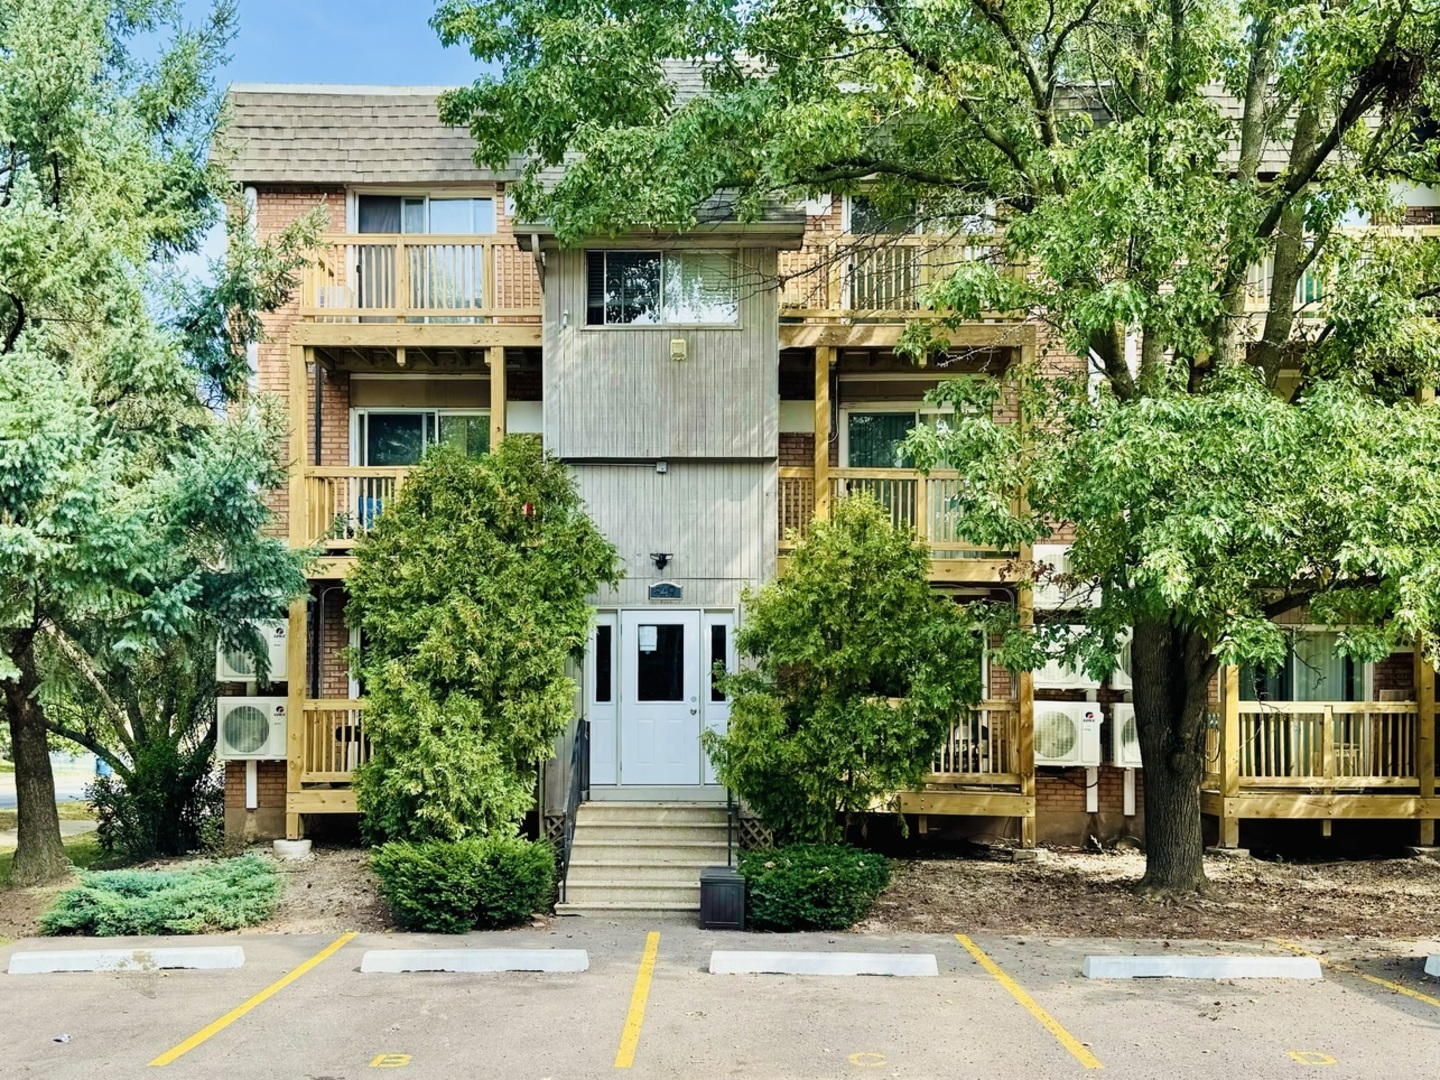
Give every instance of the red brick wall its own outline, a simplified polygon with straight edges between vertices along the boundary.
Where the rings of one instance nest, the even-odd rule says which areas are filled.
[[[259,190],[255,214],[257,233],[263,239],[274,235],[289,224],[318,207],[324,207],[329,213],[328,232],[345,232],[345,196],[343,190],[335,188],[306,188],[276,187]],[[258,382],[260,391],[278,399],[288,411],[290,404],[288,341],[290,325],[298,318],[298,294],[276,312],[263,318],[265,337],[258,347]],[[289,488],[282,488],[273,493],[270,501],[278,516],[274,530],[282,536],[288,531]],[[290,447],[287,442],[284,452],[287,462],[309,461],[314,446]]]
[[[227,840],[232,843],[276,838],[285,836],[286,778],[286,763],[282,761],[257,761],[257,808],[249,811],[245,806],[245,786],[246,762],[230,761],[225,765],[225,829]]]
[[[1373,687],[1378,697],[1381,691],[1404,692],[1407,698],[1414,696],[1414,655],[1410,652],[1395,653],[1374,665],[1374,674]]]

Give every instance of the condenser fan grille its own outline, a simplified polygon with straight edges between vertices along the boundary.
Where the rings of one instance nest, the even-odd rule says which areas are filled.
[[[1124,721],[1121,731],[1121,745],[1128,749],[1135,749],[1138,753],[1138,730],[1135,719],[1132,714]]]
[[[226,649],[223,655],[224,663],[228,670],[238,675],[245,676],[247,680],[256,674],[256,666],[252,656],[243,649]]]
[[[265,744],[269,735],[270,722],[268,716],[260,709],[252,705],[236,706],[226,714],[223,726],[224,743],[235,753],[250,754],[258,752]]]
[[[1048,759],[1067,759],[1073,755],[1078,739],[1077,725],[1073,718],[1063,712],[1053,711],[1042,714],[1037,721],[1035,735],[1035,745],[1038,756]]]

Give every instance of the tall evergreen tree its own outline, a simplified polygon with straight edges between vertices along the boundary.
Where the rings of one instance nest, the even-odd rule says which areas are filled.
[[[223,110],[212,78],[233,26],[233,4],[222,0],[202,25],[187,28],[175,0],[15,0],[0,7],[0,679],[16,769],[20,830],[12,880],[19,885],[55,877],[67,868],[56,817],[42,682],[61,671],[103,706],[114,673],[206,626],[260,651],[246,620],[279,614],[304,585],[298,558],[261,531],[269,517],[261,495],[281,479],[275,415],[249,393],[246,345],[258,334],[257,311],[276,305],[289,287],[312,222],[305,222],[268,249],[253,244],[235,214],[231,255],[209,285],[186,288],[174,267],[220,219],[229,188],[223,168],[209,161],[209,145]],[[115,723],[145,725],[159,718],[115,716]]]

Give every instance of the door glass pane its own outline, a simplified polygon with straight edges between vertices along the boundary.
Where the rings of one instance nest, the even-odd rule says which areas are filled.
[[[402,232],[406,234],[420,234],[426,232],[425,221],[425,200],[421,198],[406,198],[403,203],[402,226]]]
[[[599,624],[596,628],[593,663],[594,702],[598,704],[607,704],[613,701],[613,657],[612,626]]]
[[[395,196],[373,196],[363,195],[358,197],[358,232],[363,233],[373,233],[392,234],[400,232],[401,210],[401,199]]]
[[[489,451],[490,424],[488,414],[441,414],[439,418],[439,439],[441,443],[456,446],[469,457],[480,457]]]
[[[916,423],[916,414],[911,412],[849,412],[848,417],[848,466],[855,468],[909,468],[911,461],[901,453],[900,446]]]
[[[684,699],[684,656],[685,648],[683,624],[639,625],[637,636],[637,699],[642,702],[678,702]]]
[[[468,234],[472,232],[472,199],[432,199],[430,203],[430,213],[429,232],[433,234]]]
[[[1294,675],[1295,701],[1348,701],[1357,700],[1353,663],[1337,652],[1338,633],[1325,631],[1321,632],[1300,632],[1295,635],[1292,657]]]
[[[408,466],[418,464],[423,455],[425,444],[425,421],[430,417],[423,413],[371,413],[366,418],[365,463],[372,466]]]
[[[727,699],[718,686],[717,670],[724,671],[728,670],[727,627],[722,624],[712,624],[711,629],[710,658],[710,701],[715,702],[723,702]]]

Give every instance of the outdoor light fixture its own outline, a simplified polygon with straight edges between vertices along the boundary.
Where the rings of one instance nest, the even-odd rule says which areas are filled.
[[[650,557],[657,570],[663,571],[670,561],[672,557],[672,553],[651,553]]]

